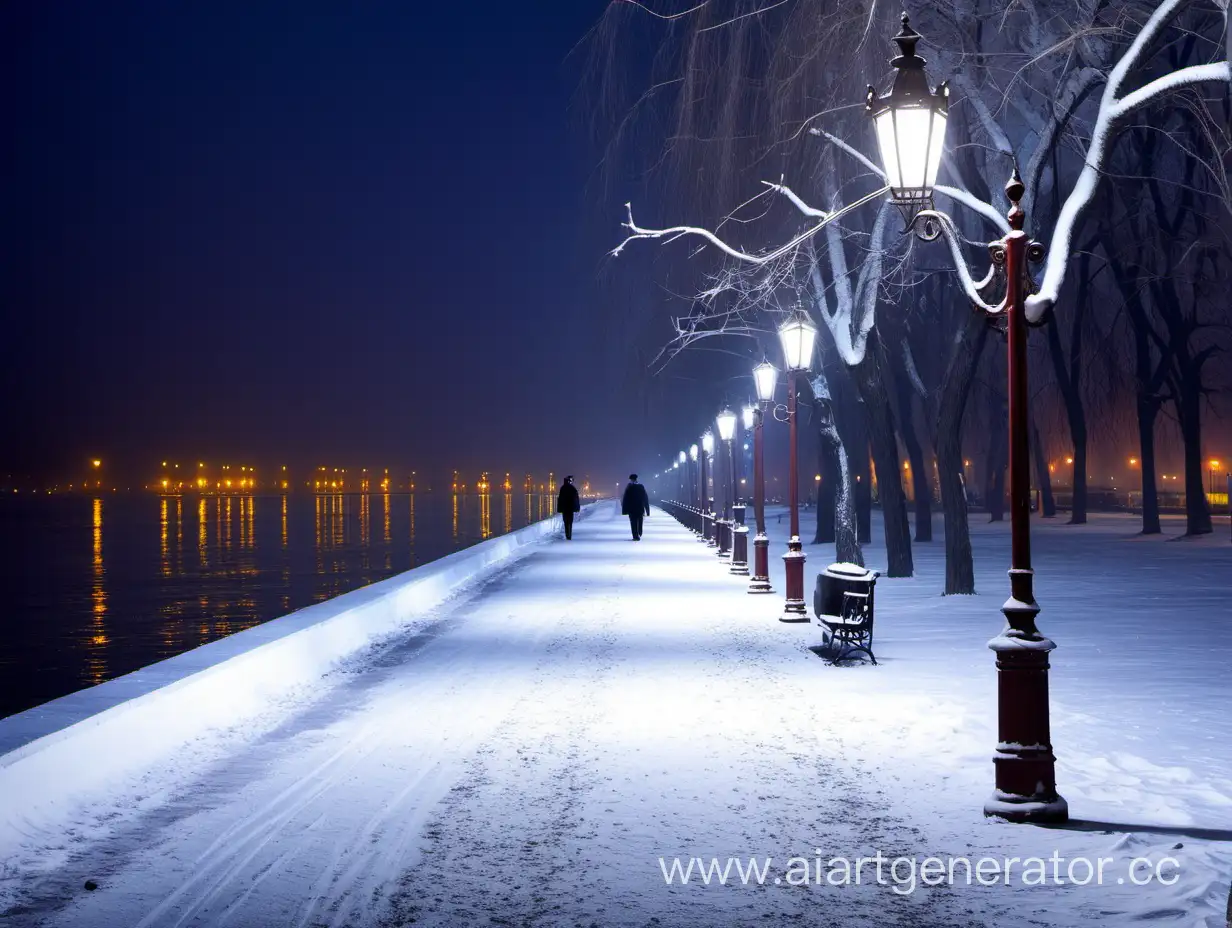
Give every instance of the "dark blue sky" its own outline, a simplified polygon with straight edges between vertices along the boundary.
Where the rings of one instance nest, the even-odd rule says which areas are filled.
[[[569,53],[602,11],[603,0],[564,3],[136,3],[7,3],[0,14],[5,136],[0,270],[4,283],[2,469],[72,471],[86,454],[135,463],[168,457],[474,468],[628,472],[618,453],[644,415],[619,399],[623,360],[605,331],[598,306],[603,249],[615,241],[619,216],[585,190],[596,158],[569,106],[579,78]]]

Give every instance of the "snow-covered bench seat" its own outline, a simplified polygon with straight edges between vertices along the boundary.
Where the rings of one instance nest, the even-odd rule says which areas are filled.
[[[817,576],[814,597],[814,608],[818,623],[829,633],[826,645],[830,662],[834,663],[858,652],[866,653],[875,666],[876,661],[872,648],[874,624],[874,603],[875,585],[879,573],[854,564],[841,562],[832,564]]]

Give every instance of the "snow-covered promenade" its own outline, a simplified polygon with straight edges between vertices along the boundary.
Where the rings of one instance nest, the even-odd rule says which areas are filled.
[[[90,808],[63,815],[28,816],[21,796],[0,795],[0,924],[16,926],[338,926],[391,925],[664,926],[810,925],[925,926],[1160,924],[1222,927],[1232,868],[1232,603],[1232,546],[1225,540],[1135,539],[1133,521],[1108,516],[1087,527],[1037,526],[1036,557],[1042,628],[1058,641],[1051,678],[1059,786],[1078,822],[1067,830],[1013,826],[980,816],[991,787],[995,716],[993,657],[984,644],[1001,626],[1007,527],[974,525],[979,596],[940,598],[941,541],[916,546],[917,577],[878,583],[876,649],[881,666],[829,667],[807,647],[821,640],[814,626],[780,624],[782,564],[774,557],[776,595],[752,597],[707,548],[658,509],[637,544],[614,506],[605,505],[575,527],[574,540],[537,543],[406,627],[270,707],[259,723],[213,733],[135,776],[126,776]],[[891,858],[1111,858],[1098,886],[1048,884],[1024,885],[1017,870],[1007,885],[926,886],[866,865],[860,885],[789,885],[789,869],[878,854]],[[726,885],[665,880],[664,867],[698,858],[772,859],[761,886],[730,869]],[[1162,871],[1172,884],[1135,885],[1124,876],[1134,857],[1176,859]],[[808,582],[827,561],[825,546],[809,547]],[[770,518],[778,552],[786,525]]]

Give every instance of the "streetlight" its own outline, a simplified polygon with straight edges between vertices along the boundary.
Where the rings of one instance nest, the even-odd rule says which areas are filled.
[[[702,451],[703,451],[701,471],[702,504],[703,512],[703,537],[708,546],[716,546],[717,542],[713,535],[714,529],[714,522],[713,499],[709,497],[709,482],[707,478],[708,467],[713,453],[714,445],[713,433],[708,429],[701,436]]]
[[[889,94],[879,96],[870,84],[867,93],[867,109],[872,119],[893,202],[910,226],[920,210],[932,207],[932,194],[939,168],[948,113],[949,88],[945,81],[934,91],[929,85],[924,70],[925,60],[915,54],[915,46],[921,36],[910,27],[908,15],[903,13],[901,33],[893,39],[900,47],[900,55],[890,62],[897,71]]]
[[[1209,493],[1213,497],[1215,490],[1215,475],[1216,471],[1220,466],[1220,461],[1212,458],[1208,463],[1208,479],[1210,487]]]
[[[693,443],[689,449],[690,460],[695,464],[698,460],[699,449],[697,444]],[[692,483],[692,476],[690,473],[690,478],[691,486],[689,494],[690,502],[692,502],[696,485]]]
[[[797,411],[798,374],[807,371],[811,363],[817,330],[807,316],[798,311],[778,329],[788,374],[789,474],[790,538],[787,552],[784,556],[786,577],[786,599],[782,621],[791,622],[808,622],[806,603],[804,599],[804,565],[806,557],[802,549],[799,524],[799,497]]]
[[[1068,805],[1055,789],[1055,759],[1050,740],[1048,688],[1048,653],[1056,647],[1035,626],[1039,608],[1034,597],[1030,549],[1030,490],[1025,298],[1029,285],[1028,262],[1043,259],[1044,247],[1029,240],[1023,230],[1025,215],[1019,204],[1026,190],[1016,168],[1004,190],[1012,206],[1008,213],[1010,232],[988,246],[993,262],[1003,268],[1006,287],[1003,299],[993,306],[985,302],[966,268],[959,266],[968,296],[985,314],[1006,319],[1008,361],[1009,457],[1012,534],[1010,578],[1011,595],[1002,608],[1007,625],[988,645],[997,655],[999,716],[997,749],[994,757],[996,789],[984,807],[985,814],[1015,821],[1061,822],[1068,818]],[[890,188],[890,197],[923,241],[936,240],[943,232],[956,258],[963,253],[952,218],[930,207],[948,111],[948,87],[943,83],[933,92],[924,73],[925,61],[914,53],[919,38],[904,13],[901,32],[894,38],[901,53],[890,62],[897,71],[890,93],[879,97],[871,86],[867,98]]]
[[[682,492],[682,504],[683,502],[683,493],[688,481],[687,472],[687,456],[685,450],[680,450],[678,457],[678,465],[682,470],[680,488]]]
[[[749,593],[773,593],[768,574],[768,553],[769,543],[765,528],[764,508],[765,500],[764,455],[764,423],[765,413],[773,401],[778,371],[768,360],[764,359],[752,371],[758,403],[753,410],[754,454],[754,506],[757,532],[754,539],[754,564],[749,586]]]
[[[729,407],[724,407],[716,417],[716,421],[720,439],[726,447],[728,461],[727,490],[724,500],[724,513],[721,523],[718,556],[729,557],[732,553],[732,535],[733,523],[732,514],[734,486],[734,466],[733,445],[737,416]]]

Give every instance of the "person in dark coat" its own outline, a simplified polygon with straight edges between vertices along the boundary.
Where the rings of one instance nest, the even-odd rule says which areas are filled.
[[[557,502],[557,512],[561,514],[563,520],[566,540],[571,540],[574,515],[580,511],[580,499],[578,491],[573,482],[573,477],[570,475],[565,477],[561,485]]]
[[[640,540],[642,534],[644,517],[650,513],[650,506],[647,492],[643,485],[639,484],[637,474],[631,474],[622,499],[622,514],[629,516],[633,541]]]

